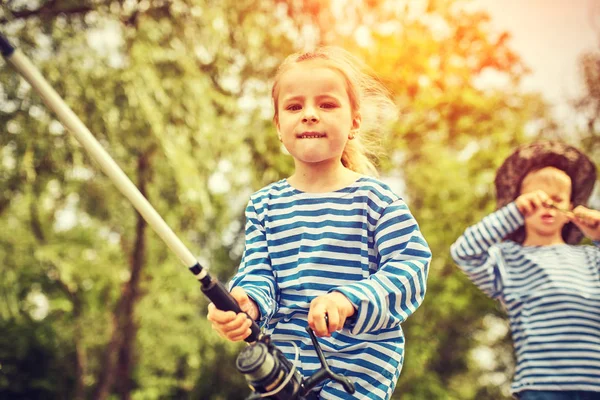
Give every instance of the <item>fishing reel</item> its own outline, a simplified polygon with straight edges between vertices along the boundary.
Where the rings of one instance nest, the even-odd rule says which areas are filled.
[[[245,348],[238,356],[236,363],[237,370],[244,375],[253,392],[246,400],[266,399],[271,400],[305,400],[311,389],[324,380],[331,379],[341,384],[347,393],[355,393],[354,385],[343,375],[334,373],[329,367],[314,333],[311,328],[306,327],[322,367],[308,378],[304,378],[296,368],[299,357],[299,351],[296,345],[292,343],[296,350],[296,355],[293,363],[286,359],[282,352],[272,343],[269,335],[262,335],[258,341]]]
[[[327,363],[313,330],[307,326],[306,330],[310,337],[322,367],[308,378],[304,378],[296,368],[299,357],[299,351],[296,345],[292,343],[296,349],[295,362],[291,363],[271,341],[270,335],[262,335],[258,326],[253,320],[251,327],[251,334],[243,340],[250,344],[238,355],[236,362],[237,369],[244,375],[253,392],[246,400],[266,399],[271,400],[308,400],[307,396],[312,389],[324,380],[331,379],[341,384],[346,392],[351,394],[355,392],[354,385],[343,375],[334,373]],[[202,292],[221,310],[230,310],[240,314],[241,309],[229,292],[217,279],[213,279],[198,263],[189,269],[199,278]],[[327,315],[324,322],[328,323]]]

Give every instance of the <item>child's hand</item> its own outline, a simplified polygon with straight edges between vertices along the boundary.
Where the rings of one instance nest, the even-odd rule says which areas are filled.
[[[573,215],[569,218],[583,233],[587,237],[592,240],[596,241],[600,240],[600,212],[596,210],[589,209],[583,206],[577,206],[573,211]]]
[[[527,217],[534,213],[539,208],[544,206],[545,204],[552,203],[549,197],[544,191],[540,190],[536,190],[531,192],[525,193],[519,196],[515,201],[516,206],[524,217]]]
[[[332,292],[325,295],[319,296],[312,300],[308,316],[308,323],[317,336],[331,336],[331,333],[342,329],[347,318],[353,315],[355,311],[352,303],[340,292]],[[327,316],[328,322],[325,321]]]
[[[212,302],[208,306],[208,312],[207,319],[212,322],[212,328],[218,332],[223,337],[232,341],[238,341],[243,340],[251,334],[251,323],[259,318],[259,310],[256,304],[246,293],[241,287],[236,287],[232,289],[231,294],[240,306],[242,312],[237,314],[232,311],[225,311],[219,310]]]

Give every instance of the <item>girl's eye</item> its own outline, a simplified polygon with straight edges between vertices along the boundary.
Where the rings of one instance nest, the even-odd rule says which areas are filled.
[[[324,108],[336,108],[337,106],[336,104],[332,103],[325,103],[321,104],[321,107]]]
[[[301,106],[297,104],[291,104],[293,105],[288,105],[286,108],[286,110],[292,111],[296,111],[301,109]]]

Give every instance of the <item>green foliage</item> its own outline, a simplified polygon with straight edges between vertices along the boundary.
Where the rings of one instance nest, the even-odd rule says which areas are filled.
[[[64,354],[65,343],[60,343],[60,340],[49,324],[42,324],[29,320],[2,319],[0,323],[0,358],[1,362],[0,385],[0,398],[16,399],[67,398],[72,381],[71,354]]]
[[[447,249],[463,230],[494,208],[493,173],[514,145],[530,139],[526,127],[533,122],[553,125],[539,96],[519,92],[518,83],[527,70],[511,49],[507,35],[493,33],[488,16],[472,10],[467,1],[406,2],[349,0],[341,11],[327,2],[274,0],[174,0],[166,2],[140,1],[35,2],[41,12],[14,5],[14,22],[4,22],[2,29],[10,35],[135,183],[144,181],[148,200],[217,278],[226,281],[237,267],[243,246],[244,207],[251,192],[292,172],[291,158],[283,153],[272,126],[269,91],[275,68],[288,53],[313,44],[338,44],[365,59],[387,86],[401,111],[401,117],[381,138],[385,152],[378,162],[384,178],[399,186],[433,250],[426,301],[405,326],[407,338],[406,360],[394,399],[505,399],[512,372],[511,345],[502,311],[474,287],[452,263]],[[7,65],[0,65],[0,157],[0,299],[0,398],[91,398],[98,383],[120,299],[131,278],[132,255],[137,247],[136,212],[30,89]],[[205,317],[207,304],[196,283],[156,235],[148,232],[135,311],[134,367],[130,377],[132,398],[244,399],[248,391],[242,377],[235,371],[234,360],[243,345],[227,343],[213,332]],[[506,79],[503,88],[486,86],[485,75],[491,73]],[[491,351],[496,364],[484,366],[476,356],[481,349]]]

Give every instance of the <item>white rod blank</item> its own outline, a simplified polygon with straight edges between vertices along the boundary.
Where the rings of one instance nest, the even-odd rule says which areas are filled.
[[[47,106],[56,113],[57,117],[66,128],[74,134],[76,138],[113,182],[122,194],[126,196],[151,227],[189,269],[197,264],[197,260],[127,176],[98,142],[87,128],[56,92],[47,82],[37,69],[22,52],[17,49],[6,59],[30,84],[39,94]],[[207,271],[203,270],[201,276],[205,275]]]

